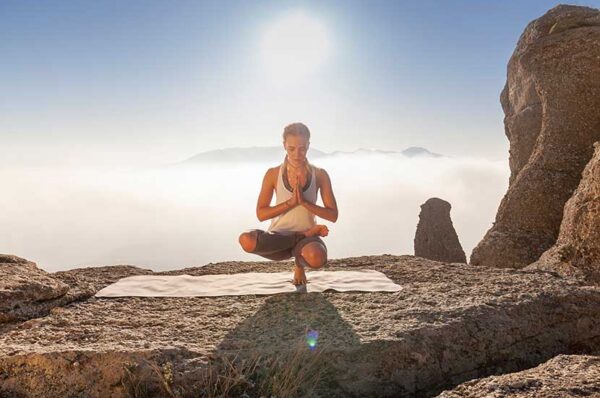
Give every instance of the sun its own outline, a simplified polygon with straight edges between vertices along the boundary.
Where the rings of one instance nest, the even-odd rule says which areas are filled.
[[[326,28],[318,19],[308,16],[304,11],[296,11],[290,13],[268,26],[263,33],[260,49],[264,70],[270,78],[279,83],[286,83],[298,81],[314,73],[328,58],[330,50],[330,39]]]

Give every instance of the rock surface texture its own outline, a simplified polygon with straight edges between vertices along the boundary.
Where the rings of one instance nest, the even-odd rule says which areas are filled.
[[[579,183],[582,171],[593,155],[593,142],[600,140],[600,10],[586,7],[559,5],[526,27],[508,64],[507,81],[500,98],[505,115],[505,131],[510,143],[510,176],[509,187],[499,206],[494,224],[474,249],[470,258],[470,264],[500,267],[521,268],[533,262],[556,242],[563,214],[563,207]]]
[[[523,371],[499,376],[493,376],[463,383],[451,391],[445,391],[437,397],[442,398],[534,398],[600,397],[600,356],[560,355],[537,367]]]
[[[59,304],[60,300],[69,290],[69,286],[53,277],[45,271],[38,268],[36,264],[15,256],[0,254],[0,323],[15,320],[21,320],[29,318],[45,313],[51,308]]]
[[[438,198],[430,198],[422,205],[414,241],[414,251],[416,256],[438,261],[466,263],[466,257],[452,223],[450,215],[451,206],[448,202]]]
[[[0,254],[0,323],[26,320],[47,315],[51,310],[78,300],[86,299],[94,295],[100,286],[115,282],[121,277],[142,274],[152,273],[152,271],[138,268],[133,266],[115,266],[80,269],[75,271],[62,271],[51,274],[38,268],[36,264],[25,259],[16,256]]]
[[[382,255],[330,260],[328,271],[352,269],[373,269],[381,271],[404,288],[397,293],[329,292],[321,293],[179,298],[90,298],[54,309],[46,317],[0,325],[0,396],[127,397],[124,381],[128,364],[150,359],[161,366],[172,365],[173,385],[192,387],[198,371],[216,355],[278,355],[292,350],[293,343],[299,341],[308,353],[306,334],[308,329],[319,331],[317,346],[324,352],[323,377],[315,386],[314,397],[370,397],[430,396],[474,378],[520,370],[540,364],[558,354],[586,354],[600,347],[600,287],[582,285],[578,279],[563,278],[546,272],[470,266],[466,264],[436,262],[418,257]],[[276,272],[289,270],[292,277],[293,261],[270,262],[229,262],[160,273],[197,275],[248,272]],[[97,290],[111,283],[111,267],[102,267],[96,276],[94,268],[62,272],[62,279],[91,286]],[[140,273],[140,268],[115,267],[115,274]],[[150,396],[164,396],[155,390]]]
[[[592,283],[600,284],[600,141],[594,145],[595,152],[593,157],[584,170],[580,184],[572,196],[567,202],[564,209],[564,215],[560,229],[559,236],[554,246],[542,254],[539,260],[529,265],[526,269],[540,269],[557,272],[563,275],[581,277]]]

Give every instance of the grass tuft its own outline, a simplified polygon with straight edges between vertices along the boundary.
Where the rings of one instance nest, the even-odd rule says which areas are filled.
[[[310,350],[304,340],[298,340],[292,350],[277,353],[272,355],[253,353],[240,357],[240,351],[235,354],[217,354],[203,367],[194,369],[184,368],[187,377],[180,373],[176,373],[171,362],[160,365],[153,361],[145,360],[140,363],[125,363],[121,383],[128,398],[136,398],[162,397],[169,398],[223,398],[227,397],[262,398],[313,396],[316,387],[321,379],[324,367],[322,362],[324,346]]]

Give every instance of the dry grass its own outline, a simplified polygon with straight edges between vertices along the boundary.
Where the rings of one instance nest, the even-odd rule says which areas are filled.
[[[239,351],[233,358],[229,355],[218,355],[204,367],[196,369],[185,369],[186,374],[195,376],[174,375],[173,364],[167,362],[161,366],[154,362],[146,361],[142,363],[124,363],[124,375],[122,379],[122,385],[128,397],[133,398],[161,397],[172,398],[222,398],[229,397],[262,398],[314,396],[314,389],[319,383],[323,372],[322,355],[324,347],[319,347],[313,350],[309,349],[305,340],[298,340],[292,350],[272,355],[249,354],[241,358]]]

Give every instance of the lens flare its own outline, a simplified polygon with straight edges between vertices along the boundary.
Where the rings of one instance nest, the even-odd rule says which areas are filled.
[[[307,333],[307,343],[309,347],[310,351],[315,349],[317,345],[317,341],[319,334],[319,332],[315,330],[309,330]]]

